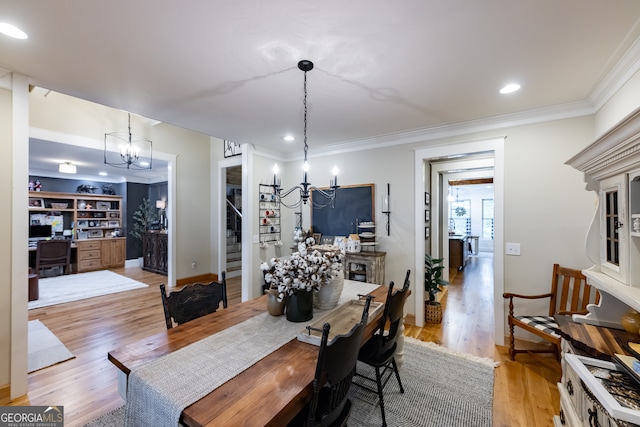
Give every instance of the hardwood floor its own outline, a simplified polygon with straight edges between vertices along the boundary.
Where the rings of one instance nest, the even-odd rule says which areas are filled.
[[[422,329],[406,324],[405,335],[425,341],[431,341],[452,349],[482,357],[489,357],[501,363],[495,370],[495,378],[493,412],[493,425],[502,427],[533,426],[540,427],[553,426],[552,416],[559,413],[559,394],[556,384],[560,379],[561,374],[560,363],[553,356],[530,353],[519,354],[514,361],[509,360],[508,347],[496,346],[494,336],[493,288],[492,259],[491,254],[482,253],[471,257],[463,272],[452,269],[450,273],[450,284],[442,301],[444,308],[443,320],[441,324],[427,324]],[[536,347],[530,343],[518,342],[518,348],[531,348]],[[499,305],[503,301],[496,301]]]
[[[66,362],[29,374],[29,392],[27,396],[15,400],[9,405],[63,405],[65,413],[65,427],[79,426],[124,404],[117,391],[117,370],[107,359],[107,352],[115,348],[165,330],[164,317],[159,294],[159,283],[166,283],[166,277],[147,272],[136,267],[116,269],[112,271],[151,285],[145,288],[29,311],[29,320],[39,319],[59,338],[76,357]],[[552,357],[533,354],[518,355],[515,362],[508,360],[507,348],[494,346],[493,327],[491,258],[472,257],[464,273],[456,273],[443,300],[445,306],[443,322],[437,325],[428,325],[423,328],[406,325],[405,334],[426,341],[432,341],[456,350],[498,360],[500,365],[495,371],[493,426],[552,426],[551,417],[559,412],[559,396],[555,383],[560,379],[560,364]],[[237,278],[228,280],[229,304],[240,302],[240,284]]]

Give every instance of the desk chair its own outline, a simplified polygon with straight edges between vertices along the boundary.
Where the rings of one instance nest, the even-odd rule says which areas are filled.
[[[313,394],[311,402],[295,417],[288,427],[303,426],[341,427],[346,425],[351,409],[352,403],[348,398],[348,394],[355,371],[356,363],[361,341],[368,319],[368,313],[372,297],[368,295],[360,322],[354,325],[346,335],[338,335],[328,344],[328,337],[330,329],[330,323],[323,324],[322,335],[313,386]]]
[[[559,359],[561,338],[558,332],[558,326],[553,316],[557,314],[569,315],[574,314],[584,314],[588,313],[586,306],[591,303],[598,304],[600,295],[597,291],[593,292],[591,286],[586,283],[586,277],[578,270],[563,267],[554,263],[550,292],[538,295],[525,295],[510,293],[504,293],[502,298],[509,299],[509,306],[508,323],[510,328],[509,351],[510,357],[513,361],[517,353],[529,352],[544,353],[554,353]],[[519,327],[553,344],[552,349],[524,350],[515,348],[514,327]],[[549,298],[549,304],[548,315],[527,315],[515,316],[513,298],[527,299],[531,300]]]
[[[161,283],[160,288],[167,329],[173,328],[172,318],[178,325],[208,314],[215,312],[219,307],[221,301],[223,305],[223,308],[227,308],[226,274],[222,271],[221,275],[222,279],[221,282],[212,282],[207,285],[198,283],[186,285],[180,290],[171,292],[167,295],[165,289],[165,285]]]
[[[383,389],[394,372],[400,388],[400,392],[405,393],[400,377],[396,361],[394,356],[397,346],[398,332],[400,323],[403,319],[404,306],[409,293],[410,282],[409,277],[410,271],[408,269],[402,289],[393,292],[394,282],[390,282],[383,314],[376,333],[361,348],[358,357],[358,361],[372,367],[375,371],[375,379],[356,372],[355,376],[364,379],[365,383],[354,380],[355,385],[378,394],[383,426],[387,426],[386,422],[384,406]],[[368,386],[367,382],[376,384],[376,390]],[[385,326],[388,322],[390,328],[385,332]],[[384,378],[388,370],[388,375]]]
[[[37,242],[35,269],[36,274],[40,275],[41,269],[56,267],[62,267],[62,274],[69,274],[71,271],[71,266],[70,262],[71,258],[71,240],[63,239],[65,240],[41,240]]]

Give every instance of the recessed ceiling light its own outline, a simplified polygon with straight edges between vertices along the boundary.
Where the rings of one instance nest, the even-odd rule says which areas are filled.
[[[98,173],[100,174],[98,175],[102,176],[106,176],[109,175],[105,172],[103,171]]]
[[[290,142],[295,140],[295,137],[291,136],[292,135],[288,135],[283,138],[286,141]]]
[[[520,85],[515,83],[510,83],[502,88],[500,91],[501,94],[507,94],[512,93],[519,90],[520,89]]]
[[[149,166],[149,162],[143,161],[142,160],[139,164],[142,166]]]
[[[0,33],[4,34],[10,37],[18,39],[27,39],[28,35],[23,31],[16,27],[8,23],[0,22]]]

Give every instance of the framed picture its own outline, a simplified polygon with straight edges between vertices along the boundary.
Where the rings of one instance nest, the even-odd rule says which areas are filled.
[[[425,192],[424,200],[424,204],[427,205],[431,204],[430,203],[430,194],[429,192]]]
[[[108,227],[119,227],[120,225],[119,221],[115,220],[111,220],[109,221],[108,222]]]
[[[226,158],[241,155],[242,153],[240,144],[228,140],[224,140],[224,157]]]
[[[88,237],[91,238],[99,238],[103,237],[103,230],[99,229],[100,230],[92,230],[88,231]]]
[[[430,237],[430,227],[425,227],[425,239],[431,238]]]
[[[79,229],[88,228],[88,220],[78,220],[78,224],[77,225]]]
[[[335,236],[333,244],[336,246],[340,247],[341,244],[345,244],[343,242],[345,238],[344,236]]]
[[[332,245],[334,242],[334,236],[328,236],[324,235],[326,236],[322,236],[320,243],[320,244],[325,245]]]
[[[96,202],[96,209],[101,210],[109,210],[111,207],[111,203],[109,202]]]
[[[429,222],[430,220],[430,211],[431,210],[427,209],[425,211],[425,222]]]
[[[44,200],[41,198],[29,198],[29,205],[27,205],[31,208],[44,208]]]
[[[108,214],[108,218],[119,218],[119,212],[109,212]]]
[[[320,244],[322,234],[320,233],[313,233],[312,236],[316,244]]]

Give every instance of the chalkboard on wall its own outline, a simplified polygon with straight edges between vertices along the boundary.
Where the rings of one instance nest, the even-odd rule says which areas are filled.
[[[374,203],[375,197],[375,184],[361,184],[363,185],[346,186],[342,186],[337,189],[337,194],[335,199],[334,208],[330,205],[320,209],[313,208],[311,214],[311,225],[314,233],[322,233],[322,235],[335,236],[346,236],[353,233],[358,233],[357,226],[357,222],[370,221],[375,222],[375,208]],[[311,191],[311,200],[322,205],[328,201],[319,192]]]

